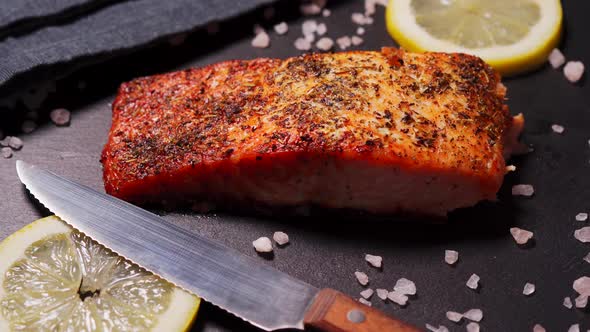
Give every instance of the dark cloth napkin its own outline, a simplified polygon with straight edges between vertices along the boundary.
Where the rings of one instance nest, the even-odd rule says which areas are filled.
[[[102,2],[99,0],[7,0],[3,1],[0,1],[0,28],[3,28],[24,20],[40,18],[51,16],[88,4]]]
[[[16,76],[26,73],[39,67],[66,63],[84,57],[103,55],[144,45],[161,37],[187,31],[214,21],[219,21],[236,16],[273,0],[131,0],[110,3],[109,5],[82,15],[63,24],[43,27],[25,34],[0,40],[0,88]],[[19,4],[12,10],[19,13],[20,17],[29,17],[33,15],[46,15],[51,12],[51,4],[60,4],[59,8],[69,8],[82,5],[90,0],[50,0],[37,1],[37,6],[25,5],[33,0],[14,0],[0,5],[0,10],[9,10],[9,3]],[[36,8],[26,14],[26,8]]]

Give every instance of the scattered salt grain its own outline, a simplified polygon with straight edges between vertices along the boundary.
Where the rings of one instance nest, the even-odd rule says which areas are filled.
[[[348,36],[344,36],[339,38],[338,39],[337,37],[336,42],[341,50],[344,50],[352,45],[351,38]]]
[[[452,311],[448,311],[446,312],[446,316],[450,321],[454,322],[458,322],[462,320],[463,316],[462,314],[457,312]]]
[[[288,27],[287,23],[283,22],[280,23],[275,25],[274,28],[275,32],[280,35],[283,35],[287,33],[288,31]]]
[[[559,49],[555,48],[551,52],[548,57],[548,60],[551,65],[554,69],[556,69],[561,66],[565,63],[565,57]]]
[[[507,167],[506,165],[506,172],[511,172],[516,170],[516,166],[512,165],[508,165]]]
[[[457,251],[453,250],[445,250],[445,262],[450,265],[454,265],[458,260],[459,258],[459,254]]]
[[[272,252],[273,249],[272,246],[271,240],[267,237],[261,237],[256,240],[252,242],[253,245],[256,251],[261,253],[265,253]]]
[[[579,324],[575,324],[569,327],[568,332],[580,332]]]
[[[360,25],[366,25],[371,24],[373,23],[373,19],[369,16],[367,16],[361,13],[356,12],[351,15],[351,19],[353,23]]]
[[[326,51],[331,50],[334,45],[334,41],[330,38],[326,37],[322,37],[324,38],[319,39],[317,43],[316,42],[316,47],[321,50]]]
[[[574,237],[581,242],[586,243],[590,242],[590,226],[587,226],[574,231]]]
[[[318,5],[314,3],[310,3],[312,4],[304,4],[300,6],[300,12],[305,16],[317,15],[318,14],[322,11],[322,8]]]
[[[2,157],[7,159],[12,157],[13,153],[11,148],[7,147],[3,147],[1,150]]]
[[[584,73],[584,65],[582,62],[578,61],[568,61],[564,67],[563,72],[568,81],[572,83],[576,83],[580,80]]]
[[[512,187],[512,195],[515,196],[524,196],[529,197],[533,195],[534,193],[534,188],[532,185],[528,184],[517,184]]]
[[[472,322],[471,322],[466,325],[466,331],[469,332],[478,332],[480,331],[480,327],[478,323]]]
[[[575,300],[575,304],[576,308],[584,308],[587,306],[588,300],[588,296],[584,295],[579,295]]]
[[[356,278],[359,283],[360,284],[364,286],[368,284],[369,280],[368,276],[363,272],[357,271],[354,273]]]
[[[439,327],[435,327],[429,324],[427,324],[425,325],[428,330],[432,332],[449,332],[448,328],[442,325],[439,325]]]
[[[61,108],[57,108],[59,109],[55,109],[50,112],[50,118],[53,123],[58,126],[67,126],[70,124],[71,114],[67,109]]]
[[[384,289],[379,289],[379,287],[376,291],[378,297],[383,300],[386,300],[388,296],[389,292],[388,290]]]
[[[535,285],[531,283],[526,283],[523,290],[523,295],[528,296],[534,293],[535,291]]]
[[[466,312],[463,315],[466,319],[477,322],[480,322],[483,318],[483,314],[482,310],[478,309],[471,309]]]
[[[314,42],[315,40],[315,35],[313,34],[307,34],[306,36],[305,34],[303,38],[310,43]]]
[[[23,146],[23,142],[20,138],[13,136],[11,136],[8,141],[8,146],[12,148],[14,150],[20,150]]]
[[[368,306],[372,306],[371,302],[370,302],[363,298],[359,298],[359,300],[358,301],[363,304]]]
[[[577,293],[581,295],[590,296],[590,278],[586,276],[584,276],[575,280],[573,284],[573,288]]]
[[[566,129],[562,126],[557,124],[553,124],[551,127],[553,132],[560,134],[562,134],[565,130]]]
[[[357,46],[362,44],[364,40],[360,37],[356,36],[352,36],[351,40],[352,44],[352,45]]]
[[[5,147],[7,147],[10,140],[10,136],[6,136],[4,139],[0,140],[0,146]]]
[[[582,259],[588,263],[590,263],[590,252]]]
[[[316,32],[317,35],[320,36],[324,35],[327,31],[327,26],[323,23],[321,23],[317,25]]]
[[[575,217],[576,221],[587,221],[588,219],[588,213],[578,213]]]
[[[539,324],[535,324],[533,328],[533,332],[546,332],[546,329],[542,326]]]
[[[472,274],[468,280],[466,284],[470,289],[476,290],[479,286],[480,277],[476,274]]]
[[[323,9],[322,14],[323,17],[329,17],[331,15],[331,11],[328,9]]]
[[[283,246],[289,243],[289,237],[286,233],[279,231],[275,232],[274,231],[273,237],[274,241],[280,246]]]
[[[317,22],[314,20],[307,20],[302,23],[302,32],[304,36],[309,35],[313,35],[317,30]]]
[[[265,48],[269,47],[270,43],[270,38],[268,34],[263,30],[259,30],[256,35],[251,41],[251,45],[256,48]]]
[[[570,297],[565,297],[563,303],[563,304],[566,308],[571,309],[573,306],[573,304]]]
[[[379,268],[383,267],[382,266],[382,258],[383,257],[374,255],[368,254],[365,255],[365,260],[371,265],[374,267]]]
[[[368,300],[374,293],[373,289],[369,288],[360,292],[360,294],[363,298]]]
[[[21,130],[25,133],[27,134],[33,132],[37,127],[36,123],[30,120],[25,120],[27,121],[24,121],[21,127]]]
[[[526,244],[529,240],[533,238],[533,232],[516,227],[512,227],[511,229],[510,227],[510,232],[517,244],[522,245]]]
[[[364,35],[365,31],[366,30],[362,27],[358,27],[356,31],[356,34],[359,35]]]
[[[416,293],[416,287],[414,282],[405,278],[400,278],[396,283],[394,287],[394,291],[401,293],[399,294],[410,295],[415,295]]]
[[[388,299],[397,304],[401,306],[405,306],[407,303],[408,299],[407,295],[401,293],[395,290],[388,293]]]
[[[303,51],[307,51],[311,49],[311,42],[307,40],[304,38],[297,38],[294,43],[294,47],[298,50]]]

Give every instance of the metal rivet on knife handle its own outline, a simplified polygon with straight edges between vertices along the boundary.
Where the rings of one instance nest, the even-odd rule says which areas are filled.
[[[389,316],[378,310],[367,306],[333,289],[322,289],[316,296],[305,315],[304,322],[306,326],[329,332],[415,332],[420,331],[419,329]]]

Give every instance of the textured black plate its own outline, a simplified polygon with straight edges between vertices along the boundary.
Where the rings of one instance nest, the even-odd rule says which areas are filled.
[[[588,223],[575,221],[574,216],[579,212],[590,210],[590,87],[585,83],[573,85],[566,81],[561,72],[547,66],[531,74],[506,80],[511,112],[525,114],[527,123],[523,139],[534,146],[534,153],[512,160],[518,171],[507,176],[498,201],[453,213],[447,225],[404,223],[390,221],[356,222],[327,217],[296,220],[174,213],[165,214],[165,218],[227,244],[249,255],[256,256],[250,242],[261,236],[271,236],[274,231],[283,230],[291,236],[291,244],[283,249],[276,249],[274,258],[266,263],[319,287],[334,287],[356,298],[363,288],[354,279],[355,269],[368,272],[371,288],[392,288],[398,278],[405,277],[417,282],[418,294],[405,309],[372,297],[373,306],[420,326],[444,324],[453,331],[465,330],[465,322],[458,325],[445,319],[446,310],[464,311],[470,308],[481,308],[484,312],[482,331],[531,331],[534,323],[540,323],[549,331],[566,331],[571,324],[581,323],[582,330],[590,329],[589,313],[575,309],[568,310],[562,304],[564,297],[575,296],[571,283],[578,277],[590,274],[590,264],[582,260],[590,247],[574,239],[572,232]],[[192,34],[181,47],[162,46],[82,70],[59,82],[57,94],[51,96],[44,109],[60,106],[74,110],[72,126],[58,129],[47,122],[32,134],[22,136],[26,146],[11,159],[0,161],[0,240],[45,213],[30,200],[16,176],[15,159],[22,159],[69,177],[83,184],[102,190],[101,170],[99,156],[110,125],[110,105],[119,83],[134,77],[237,58],[284,57],[299,54],[291,45],[300,34],[300,22],[294,4],[283,3],[278,10],[278,16],[291,21],[288,36],[278,37],[272,33],[272,48],[263,50],[250,47],[252,24],[263,21],[261,11],[221,25],[221,33],[211,38],[203,31]],[[562,48],[567,58],[590,63],[587,15],[590,11],[590,1],[569,1],[564,4],[566,32]],[[205,303],[194,326],[195,331],[248,331],[256,329]],[[355,28],[350,22],[350,13],[364,9],[360,0],[333,4],[332,16],[326,19],[329,37],[354,34]],[[383,11],[380,7],[374,25],[366,27],[364,49],[374,49],[394,44],[384,30]],[[534,246],[526,249],[518,248],[508,232],[512,225],[535,231]],[[533,198],[510,197],[510,187],[518,183],[534,184],[536,192]],[[0,125],[4,131],[15,131],[23,111],[2,114]],[[384,267],[382,271],[369,267],[363,259],[365,253],[383,255]],[[460,260],[456,267],[447,266],[443,260],[445,248],[460,251]],[[481,289],[476,293],[464,285],[473,272],[481,276]],[[526,282],[536,283],[535,295],[526,298],[521,292]],[[551,132],[552,123],[562,124],[566,131],[561,135]],[[80,92],[76,87],[80,80],[86,81],[86,88]],[[46,120],[47,114],[41,114],[41,122]]]

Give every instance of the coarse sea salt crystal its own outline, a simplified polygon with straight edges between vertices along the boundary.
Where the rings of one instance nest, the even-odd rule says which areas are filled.
[[[280,246],[284,246],[285,244],[289,243],[289,236],[285,233],[281,231],[276,231],[278,232],[274,232],[273,237],[274,241]]]
[[[344,50],[352,45],[351,38],[348,36],[344,36],[339,38],[338,39],[337,37],[336,42],[341,50]]]
[[[588,219],[588,213],[578,213],[575,217],[576,221],[587,221]]]
[[[542,326],[539,324],[535,324],[533,328],[533,332],[546,332],[546,329]]]
[[[363,298],[359,298],[359,300],[358,301],[363,304],[368,306],[372,306],[372,303]]]
[[[480,331],[480,327],[478,323],[475,322],[471,322],[466,325],[466,331],[469,332],[478,332]]]
[[[468,287],[471,289],[475,290],[479,287],[479,283],[480,277],[476,274],[472,274],[466,283],[467,287]]]
[[[368,276],[363,272],[357,271],[354,273],[356,278],[359,283],[360,284],[364,286],[368,284],[369,280]]]
[[[584,308],[587,306],[588,300],[588,296],[584,295],[579,295],[575,300],[575,304],[576,308]]]
[[[584,65],[582,62],[578,61],[571,61],[567,62],[563,69],[563,72],[568,81],[572,83],[576,83],[580,80],[584,73]]]
[[[548,57],[548,60],[551,65],[554,69],[556,69],[564,64],[566,60],[565,57],[559,49],[555,48],[551,52]]]
[[[323,35],[327,32],[327,26],[323,23],[321,23],[317,25],[316,32],[318,36],[322,36]]]
[[[471,309],[464,313],[463,312],[463,317],[464,317],[469,320],[477,322],[480,322],[483,318],[483,311],[480,309]]]
[[[577,279],[573,282],[573,288],[577,293],[581,295],[590,296],[590,278],[586,276],[584,276]]]
[[[351,19],[353,23],[360,25],[366,25],[371,24],[373,23],[373,19],[369,16],[367,16],[362,13],[361,13],[356,12],[351,14]]]
[[[453,250],[445,250],[445,262],[450,265],[454,265],[458,260],[459,258],[459,254],[457,251]]]
[[[534,188],[532,185],[528,184],[518,184],[513,186],[512,187],[512,195],[515,196],[524,196],[529,197],[533,195],[534,193]]]
[[[526,244],[529,240],[533,238],[533,232],[516,227],[512,227],[511,229],[510,227],[510,232],[517,244],[522,245]]]
[[[264,31],[259,31],[256,35],[251,41],[251,45],[256,48],[265,48],[269,47],[270,43],[270,38],[268,34]]]
[[[323,9],[322,14],[323,17],[329,17],[331,15],[331,11],[328,9]]]
[[[585,243],[590,242],[590,226],[587,226],[574,231],[574,237],[581,242]]]
[[[384,289],[377,288],[376,291],[378,297],[383,300],[386,300],[388,296],[389,292],[388,290]]]
[[[316,47],[321,50],[326,51],[331,50],[334,45],[334,41],[330,38],[326,37],[322,37],[324,38],[319,39],[316,44]]]
[[[1,151],[2,157],[8,159],[12,157],[13,153],[12,149],[8,147],[4,147],[0,149],[2,150]]]
[[[569,327],[568,332],[580,332],[579,324],[575,324]]]
[[[528,296],[534,293],[535,291],[535,285],[531,283],[526,283],[523,289],[523,295]]]
[[[369,288],[360,292],[360,294],[363,298],[368,299],[374,294],[374,293],[373,289]]]
[[[307,35],[311,35],[316,32],[317,28],[317,22],[314,20],[307,20],[302,23],[302,32],[304,36]]]
[[[365,14],[368,15],[374,15],[376,11],[376,6],[378,5],[387,6],[387,0],[365,0],[364,7],[365,5]]]
[[[19,150],[23,147],[24,143],[23,142],[20,138],[13,136],[11,136],[8,140],[8,146],[15,150]]]
[[[394,291],[389,292],[388,297],[388,299],[397,304],[401,306],[405,306],[407,303],[408,299],[407,295],[406,295],[394,290]]]
[[[588,263],[590,263],[590,252],[582,259]]]
[[[365,260],[371,265],[374,267],[379,268],[383,267],[382,266],[382,258],[383,257],[374,255],[368,254],[365,255]]]
[[[362,27],[358,27],[356,31],[356,34],[359,35],[364,35],[365,31],[366,30]]]
[[[352,45],[357,46],[362,44],[364,40],[360,37],[356,36],[352,36],[351,39]]]
[[[432,332],[449,332],[449,329],[442,325],[440,325],[437,327],[435,327],[429,324],[427,324],[425,325],[428,330]]]
[[[416,287],[414,282],[405,278],[400,278],[396,283],[394,287],[394,291],[398,292],[405,295],[415,295],[416,293]]]
[[[569,309],[571,309],[573,306],[573,304],[570,297],[565,297],[563,302],[563,306],[564,306]]]
[[[558,124],[553,124],[551,127],[553,132],[560,134],[562,134],[565,130],[566,129],[562,126]]]
[[[322,8],[316,4],[314,3],[310,3],[312,4],[304,4],[300,6],[300,12],[305,16],[317,15],[318,14],[322,11]]]
[[[446,314],[447,319],[448,319],[453,322],[458,322],[462,320],[463,316],[462,314],[457,312],[451,311],[447,311]]]
[[[252,242],[253,245],[256,251],[262,253],[267,253],[272,251],[273,250],[271,240],[267,237],[261,237],[256,240]]]
[[[275,25],[274,28],[275,32],[280,35],[284,35],[285,34],[288,32],[288,26],[286,22],[282,22],[280,23]]]
[[[294,43],[294,47],[298,50],[303,51],[307,51],[311,49],[311,42],[304,38],[297,38]]]
[[[508,165],[507,167],[506,165],[506,172],[512,172],[516,170],[516,166],[512,165]]]

